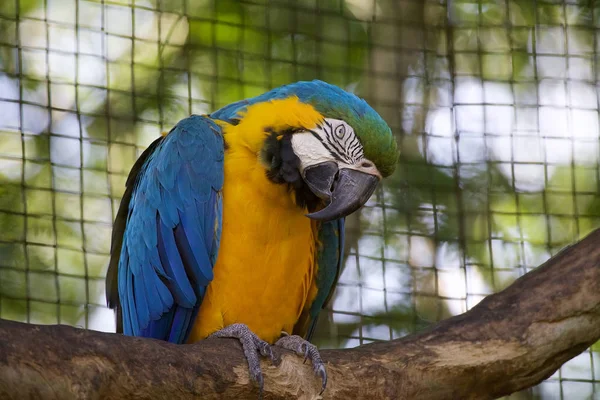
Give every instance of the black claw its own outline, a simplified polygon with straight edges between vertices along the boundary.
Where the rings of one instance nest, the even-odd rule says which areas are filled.
[[[262,373],[261,372],[258,376],[254,377],[259,387],[259,399],[262,399],[263,395],[264,383],[264,379],[262,375]]]
[[[322,387],[319,396],[323,393],[327,384],[327,375],[325,366],[316,347],[300,337],[295,335],[290,336],[285,336],[279,340],[275,345],[295,352],[299,355],[304,357],[304,364],[309,359],[311,361],[314,373],[322,379]]]
[[[257,353],[263,356],[269,356],[273,362],[274,358],[271,347],[268,343],[262,340],[245,325],[241,324],[234,324],[212,334],[211,337],[230,337],[237,338],[242,345],[248,364],[250,377],[252,381],[256,382],[259,388],[259,398],[263,399],[264,379],[260,366],[260,361],[257,356]]]
[[[322,388],[319,394],[320,396],[325,391],[327,384],[327,373],[325,368],[323,364],[320,364],[318,367],[316,372],[318,376],[320,376],[322,380]]]
[[[275,365],[277,361],[276,358],[275,354],[273,352],[271,347],[269,347],[268,352],[269,353],[264,356],[269,357],[270,361],[271,361],[272,365]]]
[[[302,352],[302,346],[304,346],[305,350],[303,351],[304,355],[304,358],[303,363],[304,365],[309,358],[312,360],[312,355],[311,348],[309,343],[305,343],[301,345],[300,350],[301,350],[300,355]]]
[[[263,356],[267,356],[272,357],[272,353],[271,349],[269,345],[259,344],[259,350],[261,355]]]

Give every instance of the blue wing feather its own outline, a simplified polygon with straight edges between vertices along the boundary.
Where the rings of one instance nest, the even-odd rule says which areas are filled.
[[[212,269],[216,260],[221,229],[222,217],[223,154],[224,146],[220,128],[209,117],[193,116],[183,120],[163,139],[154,144],[142,165],[137,166],[133,190],[129,202],[120,207],[128,207],[128,212],[118,213],[127,217],[118,264],[118,287],[124,334],[149,337],[181,343],[187,339],[207,286],[213,278]]]
[[[159,239],[158,248],[159,256],[162,264],[167,274],[173,281],[173,290],[177,303],[185,307],[190,308],[194,306],[197,300],[194,290],[185,270],[181,256],[177,247],[172,229],[168,227],[158,219],[157,224],[159,226],[157,230]]]
[[[190,268],[190,273],[194,275],[196,280],[200,282],[205,282],[206,286],[213,278],[212,264],[210,261],[208,251],[204,250],[208,248],[203,236],[199,231],[202,227],[202,222],[190,215],[196,207],[189,207],[187,212],[181,215],[181,229],[175,233],[178,234],[180,246],[184,251],[189,260],[190,264],[194,264],[197,268]],[[189,244],[194,242],[194,247]]]
[[[168,341],[176,343],[182,343],[183,339],[186,335],[186,327],[191,325],[190,321],[192,313],[189,309],[178,306],[173,311],[174,315],[169,334]]]
[[[161,316],[163,317],[156,320],[151,320],[146,328],[141,330],[141,334],[140,336],[153,338],[158,339],[163,339],[162,332],[169,331],[171,326],[173,322],[173,310],[171,310]]]
[[[318,233],[319,237],[320,246],[317,253],[317,263],[318,267],[316,280],[317,286],[317,294],[311,305],[309,310],[310,326],[306,335],[307,340],[311,339],[316,327],[318,317],[322,309],[327,306],[332,296],[342,268],[345,234],[344,236],[345,220],[344,218],[337,220],[328,222],[321,225]]]
[[[130,332],[139,331],[139,327],[138,318],[135,314],[136,313],[135,306],[136,305],[135,298],[133,278],[133,274],[130,270],[126,275],[126,298],[127,303],[122,306],[127,309],[129,318],[124,321],[124,327],[128,327],[128,330],[125,330],[125,333]]]

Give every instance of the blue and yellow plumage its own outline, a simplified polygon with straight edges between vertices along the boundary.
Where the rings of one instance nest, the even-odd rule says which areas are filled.
[[[119,319],[124,334],[156,338],[180,344],[202,339],[233,324],[244,324],[261,340],[273,343],[285,332],[310,338],[319,312],[327,303],[339,273],[343,246],[344,216],[361,206],[371,194],[380,178],[391,174],[396,164],[397,148],[389,127],[365,101],[334,86],[317,80],[284,86],[254,98],[234,103],[206,116],[192,116],[179,122],[169,134],[156,140],[142,155],[133,167],[114,227],[111,260],[107,277],[107,294],[110,307],[118,307]]]

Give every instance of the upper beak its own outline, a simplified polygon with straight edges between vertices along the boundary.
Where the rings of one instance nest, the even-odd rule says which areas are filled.
[[[308,214],[309,218],[326,222],[344,217],[354,212],[367,202],[375,190],[381,178],[377,175],[348,168],[338,169],[336,162],[324,162],[305,169],[303,176],[311,191],[321,198],[330,201],[326,207],[319,211]]]

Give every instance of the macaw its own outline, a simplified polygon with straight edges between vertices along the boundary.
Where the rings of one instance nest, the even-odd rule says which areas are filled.
[[[209,337],[235,337],[241,342],[253,378],[262,389],[263,382],[258,356],[272,356],[271,345],[292,350],[310,359],[325,388],[327,377],[323,362],[316,347],[310,343],[319,313],[328,303],[340,271],[344,240],[344,218],[361,207],[370,197],[381,179],[394,171],[398,157],[397,145],[388,125],[364,100],[333,85],[316,80],[285,85],[256,97],[236,102],[207,115],[193,115],[181,121],[167,134],[155,140],[141,155],[132,168],[114,225],[106,286],[108,305],[117,309],[118,330],[130,335],[159,339],[175,343],[189,343]]]

